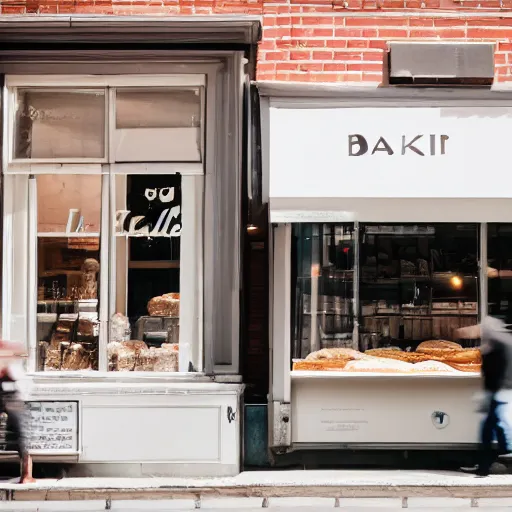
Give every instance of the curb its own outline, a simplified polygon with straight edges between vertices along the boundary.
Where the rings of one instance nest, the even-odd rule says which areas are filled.
[[[333,507],[340,507],[335,503],[348,499],[390,499],[399,500],[402,508],[410,508],[409,504],[419,500],[444,499],[463,499],[469,501],[472,508],[477,508],[480,499],[506,499],[508,506],[512,506],[512,485],[428,486],[292,486],[208,487],[188,487],[126,488],[67,488],[63,487],[37,488],[4,489],[0,491],[0,501],[12,502],[29,501],[35,502],[60,501],[102,501],[107,505],[109,501],[120,501],[161,500],[194,502],[194,508],[202,508],[201,503],[226,501],[242,503],[252,503],[252,507],[269,508],[271,503],[292,503],[292,507],[303,506],[311,499],[318,500],[329,499]]]

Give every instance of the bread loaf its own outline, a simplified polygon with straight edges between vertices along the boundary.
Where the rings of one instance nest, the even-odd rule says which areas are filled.
[[[447,361],[446,364],[457,370],[464,372],[480,372],[481,370],[481,364],[462,364],[454,363]]]
[[[392,372],[396,373],[409,372],[413,370],[413,364],[402,361],[389,359],[373,358],[369,358],[365,360],[355,360],[347,362],[345,367],[345,371],[383,372]]]
[[[306,358],[307,361],[311,361],[341,359],[351,360],[356,359],[361,359],[365,358],[364,354],[356,350],[349,348],[326,348],[315,352],[310,353]]]
[[[429,355],[418,353],[393,350],[379,349],[366,350],[365,354],[375,357],[385,358],[408,362],[409,363],[415,363],[429,360]]]
[[[75,343],[68,347],[64,352],[62,362],[62,370],[67,370],[74,371],[87,369],[91,369],[91,363],[89,355],[81,344]]]
[[[471,349],[463,349],[462,351],[452,352],[447,353],[444,357],[442,355],[440,358],[442,361],[460,364],[481,364],[481,353],[479,349],[469,348]]]
[[[178,363],[179,363],[178,356],[178,351],[168,350],[160,348],[155,350],[158,352],[154,365],[154,371],[161,372],[176,372],[179,370]]]
[[[344,369],[346,364],[350,361],[347,359],[335,359],[333,360],[305,360],[297,361],[293,362],[293,371],[339,371]]]
[[[417,353],[422,353],[430,355],[437,355],[441,356],[450,352],[462,351],[463,350],[462,346],[456,343],[448,341],[442,340],[433,340],[429,341],[425,341],[419,344],[416,350]]]
[[[160,316],[179,317],[179,311],[180,297],[178,293],[169,293],[164,295],[152,298],[148,303],[147,307],[150,316]]]
[[[457,371],[452,367],[444,363],[439,361],[427,360],[428,361],[419,362],[414,365],[413,371],[424,372],[452,372],[452,373]]]

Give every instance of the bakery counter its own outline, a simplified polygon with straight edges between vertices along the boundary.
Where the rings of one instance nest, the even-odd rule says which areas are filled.
[[[480,417],[476,410],[474,397],[481,389],[479,374],[466,372],[442,373],[396,373],[325,371],[292,371],[291,376],[291,423],[292,445],[333,445],[350,447],[379,446],[390,449],[411,447],[439,449],[450,447],[477,445]]]
[[[200,374],[154,374],[83,372],[49,372],[30,375],[27,381],[26,392],[28,401],[64,404],[73,403],[74,423],[77,427],[77,464],[72,467],[72,475],[83,476],[216,476],[236,475],[240,469],[240,422],[243,385],[232,378],[232,382],[215,382],[210,378]],[[54,455],[48,454],[47,461],[55,460]]]

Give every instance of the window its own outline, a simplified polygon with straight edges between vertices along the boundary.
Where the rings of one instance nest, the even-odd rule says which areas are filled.
[[[295,303],[294,358],[304,358],[311,352],[322,348],[353,347],[354,314],[353,309],[354,225],[343,224],[339,225],[329,224],[299,224],[294,227],[293,243],[296,247],[295,288],[292,287],[293,301]]]
[[[183,352],[188,352],[191,340],[180,339],[180,268],[182,217],[181,208],[182,202],[181,175],[117,175],[115,179],[116,197],[115,242],[116,298],[113,330],[119,328],[119,332],[112,332],[109,347],[109,370],[124,371],[128,369],[147,371],[179,371],[178,348]],[[140,356],[138,360],[131,352],[123,351],[119,342],[127,339],[140,341]],[[127,320],[123,326],[120,320],[122,314]],[[185,359],[189,360],[189,354],[184,354]]]
[[[414,350],[421,341],[436,339],[452,340],[455,329],[477,324],[478,270],[478,229],[476,225],[434,224],[430,225],[365,225],[361,227],[361,285],[360,289],[361,321],[360,349],[364,350],[386,346],[397,346],[404,350]]]
[[[488,282],[488,314],[506,319],[512,306],[512,224],[488,224],[488,266],[487,270]]]
[[[116,161],[127,162],[144,160],[150,162],[165,161],[198,162],[202,160],[201,153],[202,144],[201,135],[201,88],[186,89],[178,88],[168,89],[132,89],[116,90],[116,127],[114,138]]]
[[[99,280],[100,263],[101,176],[67,175],[39,175],[34,179],[37,191],[37,369],[41,371],[98,369],[99,335]]]
[[[6,287],[9,299],[3,309],[6,334],[13,339],[28,340],[30,370],[46,372],[106,371],[115,372],[203,372],[202,326],[203,204],[204,76],[187,75],[186,86],[143,87],[135,83],[149,78],[126,79],[126,87],[118,77],[114,87],[98,86],[75,88],[8,86],[11,109],[9,114],[13,135],[6,171],[5,190],[8,247],[3,250],[9,272]],[[168,77],[167,82],[179,82],[179,77]]]
[[[105,120],[106,116],[105,99],[105,90],[58,90],[18,89],[16,96],[14,159],[102,159],[105,155]]]
[[[324,370],[399,371],[478,371],[479,355],[473,348],[480,342],[476,338],[459,339],[457,346],[450,343],[458,329],[478,324],[479,277],[479,226],[475,224],[363,224],[356,226],[349,224],[295,224],[292,229],[292,298],[293,368],[297,370],[320,369]],[[504,247],[507,242],[494,240],[492,245]],[[501,287],[492,303],[504,296]],[[500,265],[507,259],[503,252],[499,254]],[[452,357],[453,353],[460,351],[464,356]],[[502,229],[502,236],[506,237],[506,230]],[[434,350],[428,348],[433,342]]]

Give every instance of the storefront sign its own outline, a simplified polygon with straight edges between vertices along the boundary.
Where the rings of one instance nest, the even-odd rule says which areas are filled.
[[[28,406],[30,414],[31,428],[31,434],[29,444],[30,450],[37,452],[43,452],[47,451],[68,453],[78,451],[78,402],[43,402],[29,402]]]
[[[384,136],[380,136],[374,144],[370,142],[361,134],[350,134],[348,137],[348,152],[349,156],[361,156],[369,154],[373,155],[378,152],[382,152],[388,155],[404,155],[410,151],[420,156],[428,155],[433,157],[437,154],[444,155],[446,152],[446,146],[449,136],[445,134],[440,135],[432,134],[426,136],[420,134],[409,137],[403,134],[400,138],[400,142],[389,139],[389,142]]]
[[[299,209],[301,198],[303,210],[332,209],[333,201],[316,203],[309,199],[344,198],[355,200],[335,203],[337,208],[358,212],[357,207],[368,209],[369,203],[362,203],[361,199],[392,198],[465,198],[512,198],[512,177],[507,164],[510,159],[510,134],[512,130],[512,107],[476,106],[472,107],[339,108],[270,108],[269,161],[269,191],[271,211],[274,199],[281,209]]]

